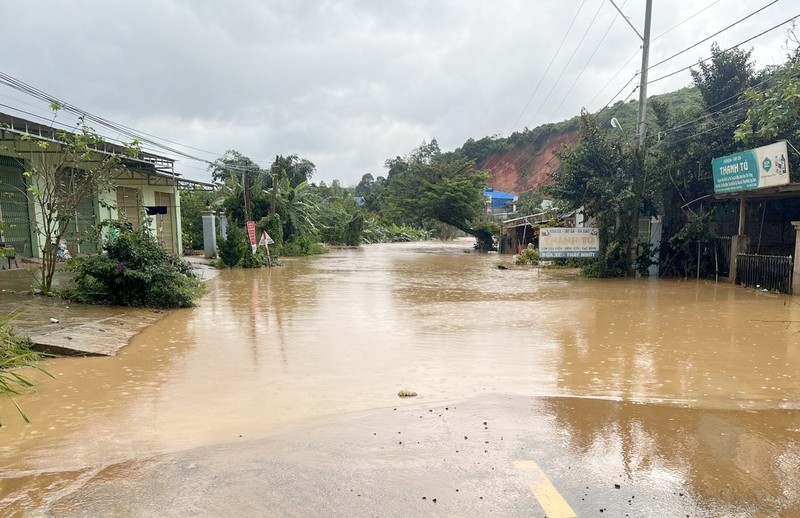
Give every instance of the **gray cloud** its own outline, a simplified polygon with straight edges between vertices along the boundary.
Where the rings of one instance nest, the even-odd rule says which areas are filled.
[[[4,5],[4,39],[14,50],[5,53],[1,70],[87,110],[136,129],[216,153],[235,148],[266,165],[274,154],[296,153],[318,164],[317,181],[338,178],[345,184],[355,184],[363,173],[383,174],[384,159],[404,154],[423,141],[436,137],[444,149],[452,149],[471,137],[502,134],[575,115],[584,106],[596,111],[640,68],[637,54],[607,88],[600,90],[637,50],[640,41],[606,0],[587,0],[579,14],[580,2],[559,0],[482,2],[475,0],[373,2],[369,1],[148,0],[130,1],[32,0]],[[760,1],[667,2],[655,0],[652,35],[657,36],[710,4],[714,5],[653,43],[651,63],[658,61],[763,5]],[[791,15],[777,5],[716,38],[723,48],[747,38]],[[751,44],[759,67],[782,60],[785,31],[777,30]],[[709,54],[710,41],[651,72],[652,77],[686,66]],[[45,115],[46,106],[0,86],[0,102]],[[687,72],[651,86],[651,93],[669,91],[691,83]],[[643,26],[644,0],[630,0],[622,7],[636,27]],[[207,180],[203,164],[181,159],[178,170],[190,177]],[[551,69],[543,74],[572,20],[575,24]],[[587,36],[568,67],[567,61],[585,31]],[[214,155],[187,150],[205,159]],[[523,114],[538,82],[542,83]]]

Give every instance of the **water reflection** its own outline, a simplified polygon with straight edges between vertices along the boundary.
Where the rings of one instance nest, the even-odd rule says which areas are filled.
[[[800,468],[800,444],[797,440],[800,414],[792,411],[764,410],[757,411],[707,410],[590,399],[555,398],[541,401],[544,411],[553,417],[555,427],[565,439],[568,448],[586,462],[596,481],[607,480],[608,484],[621,483],[628,488],[664,488],[684,497],[705,515],[726,516],[791,516],[800,511],[800,494],[797,490],[796,474]]]
[[[691,452],[713,414],[699,412],[726,409],[794,409],[800,400],[800,306],[791,298],[744,290],[721,284],[671,281],[615,281],[579,279],[570,273],[498,268],[499,256],[469,253],[470,241],[447,244],[425,243],[368,246],[358,250],[338,250],[321,257],[288,260],[282,269],[223,271],[198,308],[173,313],[140,334],[116,358],[70,358],[47,363],[57,381],[33,374],[39,390],[19,399],[34,424],[23,424],[8,401],[0,401],[0,469],[6,478],[51,471],[81,470],[134,458],[261,435],[286,424],[332,414],[422,402],[465,399],[478,394],[505,393],[539,396],[588,396],[692,407],[695,416],[670,439],[648,430],[648,406],[635,407],[634,417],[595,421],[587,416],[562,417],[566,429],[575,428],[576,447],[589,447],[597,436],[615,435],[632,450],[620,454],[634,467],[663,457],[648,457],[649,446]],[[784,470],[796,459],[787,439],[769,441]],[[416,401],[398,402],[397,390],[410,387],[421,395]],[[738,414],[738,426],[757,438],[766,430],[745,426],[749,414]],[[569,415],[569,408],[553,412]]]

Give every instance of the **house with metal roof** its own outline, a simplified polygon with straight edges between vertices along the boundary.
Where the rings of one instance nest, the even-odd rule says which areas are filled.
[[[126,146],[104,142],[91,150],[100,154],[121,156],[122,166],[112,173],[112,189],[86,198],[73,215],[64,241],[71,254],[76,255],[95,252],[95,245],[87,236],[94,226],[106,219],[126,219],[136,226],[147,225],[162,245],[172,253],[182,254],[182,245],[179,188],[209,187],[211,185],[184,179],[175,171],[173,159],[142,151],[135,158],[126,153]],[[37,214],[30,191],[30,179],[24,174],[29,168],[34,153],[42,151],[37,146],[37,142],[46,142],[52,145],[47,152],[58,153],[64,130],[51,124],[37,123],[0,112],[0,242],[15,249],[17,257],[40,257],[45,237],[36,231],[37,218],[41,223],[41,214]]]
[[[516,202],[518,201],[518,197],[516,194],[502,191],[497,191],[490,187],[485,189],[483,195],[485,199],[485,204],[486,212],[492,214],[502,217],[504,215],[513,214],[516,210]]]

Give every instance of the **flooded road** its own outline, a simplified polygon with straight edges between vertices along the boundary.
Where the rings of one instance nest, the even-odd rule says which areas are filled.
[[[0,401],[0,509],[4,514],[39,515],[92,481],[103,480],[109,469],[169,454],[220,447],[239,441],[271,440],[285,428],[365,412],[414,411],[460,401],[505,395],[534,401],[537,427],[597,478],[611,467],[638,483],[653,477],[662,488],[684,488],[692,498],[685,509],[693,515],[715,508],[747,515],[800,513],[800,420],[800,309],[799,299],[706,282],[657,280],[589,280],[567,272],[496,268],[508,257],[470,253],[471,240],[454,242],[374,245],[355,250],[336,250],[322,257],[286,260],[282,269],[224,271],[197,308],[175,311],[140,334],[115,358],[63,358],[44,363],[56,380],[32,372],[38,392],[17,398],[33,422],[26,426],[8,401]],[[399,389],[416,390],[418,398],[399,400]],[[121,470],[135,478],[136,468]]]

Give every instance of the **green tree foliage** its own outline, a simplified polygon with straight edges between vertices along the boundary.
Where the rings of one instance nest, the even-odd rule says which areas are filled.
[[[269,173],[265,172],[255,178],[249,196],[251,217],[263,227],[264,219],[271,215],[273,206],[281,226],[281,232],[267,231],[278,244],[274,249],[276,253],[290,255],[316,253],[325,250],[317,245],[319,238],[319,221],[322,203],[319,193],[308,185],[303,178],[308,178],[314,173],[314,165],[310,161],[291,155],[287,157],[277,156]],[[221,205],[231,221],[231,226],[244,226],[247,220],[245,212],[245,188],[240,177],[230,176],[221,191],[222,200]],[[238,261],[231,265],[239,265]]]
[[[248,251],[248,244],[245,239],[245,232],[243,228],[233,223],[228,225],[227,234],[225,239],[219,239],[217,249],[221,261],[224,266],[231,268],[239,266],[244,256]]]
[[[124,306],[138,306],[164,308],[189,307],[204,293],[205,287],[192,273],[189,264],[168,252],[158,244],[146,227],[135,231],[128,222],[112,222],[108,240],[104,243],[102,252],[94,255],[78,258],[70,266],[75,273],[74,287],[65,292],[66,297],[76,301]]]
[[[27,416],[13,398],[14,395],[19,395],[21,391],[30,389],[34,386],[26,377],[15,370],[24,367],[31,367],[39,370],[50,376],[39,364],[40,355],[31,349],[31,343],[29,339],[16,335],[11,326],[11,322],[19,314],[15,313],[0,315],[0,394],[9,397],[12,403],[25,421],[30,422]]]
[[[40,249],[42,261],[38,282],[41,290],[48,293],[51,289],[57,261],[58,245],[64,237],[81,203],[113,188],[110,179],[113,172],[123,167],[128,159],[134,159],[139,153],[137,142],[124,147],[119,154],[110,154],[98,151],[104,148],[104,140],[81,118],[72,132],[51,128],[56,142],[34,139],[27,135],[18,138],[25,143],[17,147],[26,151],[19,152],[26,162],[27,191],[38,217],[33,220],[32,229],[40,238]],[[51,107],[56,115],[61,107],[54,103]]]
[[[558,155],[561,163],[555,182],[549,189],[549,193],[562,202],[565,208],[582,209],[586,218],[593,219],[600,232],[601,256],[595,268],[597,276],[625,276],[631,253],[628,246],[634,229],[633,225],[634,217],[652,195],[651,185],[647,181],[642,165],[642,154],[639,149],[624,145],[618,140],[611,138],[601,131],[594,117],[585,112],[581,117],[579,142],[573,147],[565,149]]]
[[[521,215],[528,215],[543,212],[542,204],[545,198],[544,193],[542,189],[532,190],[526,191],[520,194],[517,204],[517,213]]]
[[[324,204],[320,214],[320,236],[323,242],[335,245],[357,246],[361,244],[365,223],[363,210],[350,196],[331,200]]]
[[[382,212],[384,207],[384,195],[387,184],[387,179],[381,175],[375,179],[371,173],[367,173],[362,176],[361,180],[355,189],[355,195],[363,197],[365,201],[365,207],[369,210],[376,213]]]
[[[308,183],[311,179],[316,170],[316,166],[311,161],[299,157],[295,154],[285,156],[277,155],[271,169],[271,174],[288,179],[290,186],[295,187],[303,183]],[[264,185],[271,188],[271,182]]]
[[[366,172],[362,177],[360,181],[357,185],[355,189],[355,195],[358,196],[365,197],[371,194],[375,186],[375,180],[372,174]]]
[[[386,164],[389,170],[386,197],[389,216],[398,222],[423,226],[427,220],[438,220],[477,238],[479,248],[486,250],[493,248],[493,225],[483,220],[483,193],[488,177],[488,173],[475,169],[473,161],[440,151],[438,144],[435,139],[429,144],[424,143],[406,157],[388,160]]]
[[[700,235],[695,232],[681,232],[686,225],[691,225],[700,206],[694,203],[713,193],[711,166],[713,158],[731,154],[741,149],[741,144],[734,140],[734,130],[744,119],[748,100],[745,94],[754,80],[753,66],[750,60],[750,52],[737,49],[722,52],[715,44],[712,48],[712,59],[699,65],[692,73],[695,85],[701,96],[700,106],[687,105],[683,108],[676,109],[659,102],[652,103],[661,137],[657,143],[650,141],[650,156],[646,165],[651,177],[659,179],[660,196],[656,202],[663,212],[663,239],[660,252],[662,274],[684,276],[694,272],[686,271],[696,260],[697,240],[692,244],[683,239],[678,241],[669,239],[678,234],[690,237]]]
[[[276,212],[280,217],[283,227],[283,235],[284,243],[289,243],[293,240],[300,239],[317,240],[319,233],[319,220],[321,209],[321,201],[319,196],[304,182],[293,187],[287,178],[283,178],[279,183],[276,199]],[[266,195],[271,198],[272,189]]]
[[[198,250],[203,248],[204,244],[202,217],[202,212],[209,206],[214,206],[219,199],[220,195],[218,192],[198,191],[180,191],[181,207],[181,219],[182,237],[184,250]]]
[[[745,144],[755,146],[771,143],[777,139],[787,139],[793,142],[800,142],[800,61],[791,61],[776,71],[771,78],[770,85],[765,89],[750,88],[746,93],[749,106],[746,117],[738,127],[735,134],[736,140]]]
[[[212,175],[212,181],[222,183],[226,183],[232,179],[241,185],[244,172],[250,176],[250,181],[253,182],[257,179],[265,176],[269,176],[255,161],[235,150],[227,150],[224,155],[216,160],[208,168]]]

